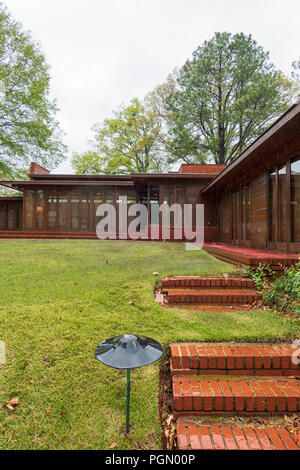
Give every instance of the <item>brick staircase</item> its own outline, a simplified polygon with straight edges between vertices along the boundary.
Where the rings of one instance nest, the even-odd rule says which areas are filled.
[[[177,276],[175,277],[166,277],[162,278],[162,282],[161,293],[162,297],[161,301],[164,305],[169,306],[184,307],[188,308],[193,307],[203,307],[206,311],[211,306],[222,306],[223,310],[228,309],[232,310],[233,307],[241,308],[242,306],[251,305],[261,299],[261,295],[256,291],[253,279],[227,277],[211,277],[189,276]],[[218,310],[216,307],[211,310]]]
[[[214,343],[179,343],[170,345],[171,353],[170,370],[172,381],[172,394],[173,414],[176,418],[177,440],[178,448],[183,450],[218,449],[227,449],[300,450],[300,427],[295,434],[286,426],[284,415],[300,416],[300,366],[293,364],[292,357],[294,350],[290,345]]]

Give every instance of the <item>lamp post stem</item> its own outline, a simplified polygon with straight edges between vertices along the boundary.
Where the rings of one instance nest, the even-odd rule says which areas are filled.
[[[130,433],[129,432],[129,425],[130,407],[130,369],[127,369],[127,378],[126,399],[126,434]]]

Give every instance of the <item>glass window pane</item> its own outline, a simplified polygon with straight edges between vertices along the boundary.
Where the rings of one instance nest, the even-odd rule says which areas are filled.
[[[96,214],[98,206],[104,202],[104,195],[103,191],[97,191],[95,192],[94,193],[94,206],[93,213],[94,211],[94,216],[93,220],[94,222],[93,227],[95,231],[97,226],[97,225],[101,218],[102,217],[96,216]]]
[[[90,197],[89,193],[85,192],[82,193],[81,206],[81,231],[86,231],[84,232],[90,231],[90,224],[89,226],[90,218]]]
[[[276,205],[275,194],[276,174],[276,170],[274,170],[270,172],[269,177],[269,241],[275,241],[275,232],[276,234],[275,225],[276,222],[275,217]]]
[[[79,231],[80,229],[80,210],[81,192],[79,191],[72,191],[71,196],[71,203],[70,201],[71,207],[71,230],[74,231]]]
[[[26,217],[26,224],[25,228],[28,229],[33,229],[34,227],[34,211],[35,199],[35,195],[34,191],[26,191],[25,193],[25,197]]]
[[[238,224],[239,216],[238,218],[239,202],[239,191],[238,193],[237,191],[232,193],[232,238],[234,239],[238,239],[239,234],[238,233]]]
[[[7,227],[9,230],[13,230],[15,227],[15,204],[8,203],[7,218]]]
[[[68,197],[67,193],[60,193],[58,196],[58,230],[65,231],[68,229]]]
[[[44,198],[44,192],[43,190],[39,190],[35,193],[37,194],[36,213],[36,225],[37,229],[41,229],[44,228],[44,205],[45,207]]]
[[[185,186],[176,186],[176,203],[180,204],[182,207],[182,209],[186,201],[186,190]]]
[[[250,208],[249,191],[249,187],[245,185],[242,189],[242,202],[241,219],[241,223],[242,239],[245,240],[249,240],[250,236]]]
[[[114,189],[110,189],[106,188],[104,191],[105,202],[108,203],[113,204],[114,202],[114,195],[115,191]]]
[[[5,207],[7,206],[3,203],[0,203],[0,230],[7,228],[5,227],[4,227],[5,211]]]
[[[165,185],[164,188],[164,203],[169,205],[170,207],[174,202],[174,186],[169,185]]]
[[[286,208],[287,210],[286,203],[287,199],[286,198],[286,167],[284,166],[279,169],[278,174],[278,188],[279,204],[278,208],[279,214],[279,241],[286,241]]]
[[[17,207],[17,229],[21,230],[22,228],[23,211],[23,207],[22,204],[18,204]]]
[[[160,197],[159,187],[155,186],[151,186],[150,189],[150,204],[159,204],[159,195]]]
[[[57,200],[56,191],[48,191],[48,229],[56,229],[56,212]]]
[[[300,159],[298,158],[291,161],[291,242],[300,242]]]

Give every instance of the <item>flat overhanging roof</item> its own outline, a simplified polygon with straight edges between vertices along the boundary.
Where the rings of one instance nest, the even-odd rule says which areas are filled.
[[[130,180],[131,176],[127,174],[128,175],[107,175],[103,174],[89,175],[62,174],[48,174],[30,173],[29,176],[32,180],[37,181],[41,181],[45,180],[50,181],[57,181],[61,180],[68,181],[97,181],[99,180],[104,181],[108,181],[112,180],[117,181]]]
[[[0,181],[0,185],[8,187],[13,189],[18,188],[16,189],[35,187],[55,187],[59,186],[78,187],[84,187],[97,186],[95,187],[104,186],[120,186],[131,187],[135,184],[131,181],[87,181],[83,182],[77,181],[55,181],[49,180],[51,181],[31,180],[28,181]]]

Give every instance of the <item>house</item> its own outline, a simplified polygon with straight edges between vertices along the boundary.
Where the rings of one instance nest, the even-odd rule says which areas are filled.
[[[152,204],[174,203],[195,205],[203,203],[205,208],[204,233],[205,243],[213,245],[219,243],[229,246],[277,252],[294,253],[300,252],[300,104],[295,104],[228,166],[222,165],[181,165],[179,171],[162,174],[96,175],[59,175],[53,174],[35,163],[31,163],[29,181],[0,181],[1,185],[24,192],[22,198],[0,198],[0,238],[96,238],[96,228],[99,218],[95,213],[100,203],[112,203],[117,211],[121,196],[126,196],[129,205],[139,202],[147,206],[149,215]],[[173,229],[175,224],[173,220],[171,224]]]

